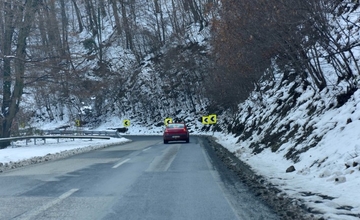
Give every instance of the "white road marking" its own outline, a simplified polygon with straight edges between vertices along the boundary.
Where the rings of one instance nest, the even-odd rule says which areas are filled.
[[[167,148],[166,149],[161,155],[155,157],[153,161],[151,162],[149,166],[146,170],[146,172],[166,172],[169,168],[174,160],[180,147],[180,144],[175,144],[177,145],[172,145]]]
[[[116,168],[120,166],[130,160],[129,158],[113,166],[112,168]]]
[[[27,215],[19,219],[24,220],[29,220],[44,212],[48,209],[54,206],[70,196],[74,193],[80,189],[72,189],[67,192],[61,195],[57,198],[56,199],[49,202],[38,208],[33,209],[33,210],[28,213],[28,212],[24,213],[24,215]]]
[[[150,147],[143,149],[143,151],[146,151],[152,148]]]

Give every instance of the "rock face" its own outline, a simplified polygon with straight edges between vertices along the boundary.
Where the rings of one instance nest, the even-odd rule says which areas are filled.
[[[293,165],[291,166],[286,169],[286,173],[292,172],[296,171],[295,167]]]
[[[116,128],[117,132],[122,133],[124,133],[128,131],[128,128],[124,127],[120,128],[117,128],[117,130]]]

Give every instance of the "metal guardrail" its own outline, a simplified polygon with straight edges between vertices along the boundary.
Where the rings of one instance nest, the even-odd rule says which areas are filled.
[[[0,138],[0,142],[12,142],[20,140],[26,140],[26,145],[28,144],[29,140],[34,139],[34,143],[36,146],[36,140],[39,139],[43,140],[45,144],[46,143],[46,139],[57,139],[58,144],[60,138],[75,139],[109,139],[112,137],[120,138],[122,136],[116,131],[101,131],[79,130],[61,130],[58,129],[54,130],[43,130],[39,131],[42,135],[21,136],[5,138]]]
[[[113,137],[117,137],[117,138],[121,137],[117,131],[100,131],[82,130],[42,130],[43,135],[44,134],[53,135],[93,135],[91,136],[101,135]]]
[[[77,135],[37,135],[35,136],[28,136],[16,137],[4,138],[0,138],[0,142],[5,142],[9,141],[11,142],[21,140],[26,140],[26,145],[27,145],[30,139],[34,139],[34,143],[36,146],[36,140],[38,139],[42,139],[46,144],[46,139],[57,139],[58,144],[60,138],[75,139],[91,139],[89,140],[96,139],[110,139],[110,137],[108,136],[104,136],[96,135],[98,136],[86,135],[81,135],[83,136]]]

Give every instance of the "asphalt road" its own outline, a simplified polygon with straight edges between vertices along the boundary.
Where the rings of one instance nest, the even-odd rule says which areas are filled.
[[[134,142],[73,156],[68,158],[30,166],[5,172],[0,174],[0,219],[111,219],[148,219],[185,220],[238,219],[243,220],[280,219],[272,210],[257,197],[253,195],[234,173],[227,170],[209,149],[208,144],[202,137],[191,137],[190,143],[178,142],[163,144],[162,137],[146,136],[127,136]]]

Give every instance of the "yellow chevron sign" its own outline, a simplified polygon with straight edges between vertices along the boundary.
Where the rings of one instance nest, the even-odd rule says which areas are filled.
[[[217,121],[217,115],[216,114],[212,114],[208,116],[209,120],[210,125],[211,124],[215,124]]]
[[[130,120],[124,120],[123,122],[123,126],[127,127],[130,126]]]
[[[216,124],[217,120],[217,115],[215,114],[210,114],[212,115],[204,116],[202,118],[202,124]]]
[[[207,116],[203,116],[202,119],[202,124],[209,124],[209,117]]]
[[[169,125],[168,124],[173,122],[172,118],[166,118],[164,121],[165,126]]]

